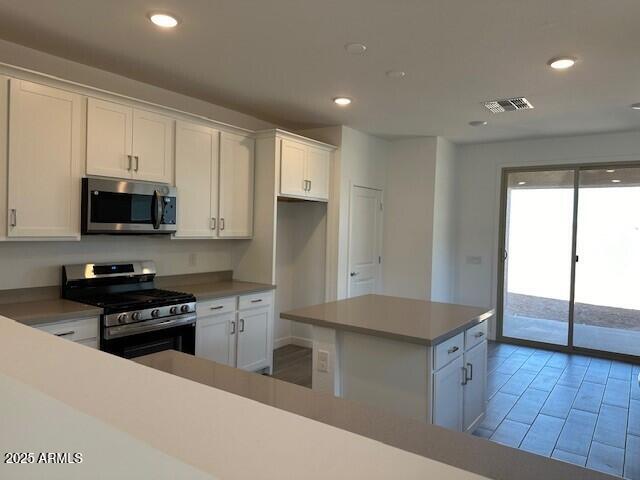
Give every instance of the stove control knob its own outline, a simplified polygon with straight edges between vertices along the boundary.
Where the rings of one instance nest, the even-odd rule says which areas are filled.
[[[135,321],[139,321],[141,318],[141,313],[139,312],[134,312],[132,315],[132,319]]]
[[[153,309],[155,310],[152,310],[151,315],[154,319],[155,318],[159,317],[160,313],[161,312],[157,309]]]
[[[184,313],[188,313],[189,311],[189,306],[187,305],[182,305],[181,308],[181,312]]]
[[[117,316],[118,323],[122,324],[126,323],[127,319],[127,314],[121,314]]]
[[[177,314],[178,312],[178,307],[174,306],[170,308],[170,314],[173,315]]]

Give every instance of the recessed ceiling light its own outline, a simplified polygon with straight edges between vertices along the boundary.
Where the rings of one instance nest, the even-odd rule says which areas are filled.
[[[149,16],[149,20],[157,26],[164,28],[173,28],[177,26],[179,22],[178,22],[177,18],[171,15],[164,13],[151,13]]]
[[[346,97],[337,97],[333,99],[334,103],[340,106],[346,106],[352,103],[352,101],[350,98]]]
[[[616,171],[613,169],[608,169],[607,168],[606,173],[613,173]]]
[[[386,75],[390,78],[402,78],[407,74],[403,71],[397,70],[390,70],[386,72]]]
[[[613,183],[619,183],[622,181],[619,179],[614,179],[610,181]]]
[[[574,66],[576,62],[576,59],[572,57],[556,57],[549,60],[547,64],[552,68],[558,70],[562,70],[570,68]]]
[[[518,185],[525,185],[528,183],[525,181],[520,181],[519,180]]]
[[[483,121],[478,120],[474,121],[470,121],[469,124],[471,126],[477,127],[481,126],[485,126],[489,123],[487,121]]]
[[[635,103],[631,105],[631,108],[635,110],[640,110],[640,103]]]
[[[366,51],[367,48],[365,44],[359,43],[349,43],[344,46],[344,47],[347,52],[351,54],[357,55],[362,54]]]

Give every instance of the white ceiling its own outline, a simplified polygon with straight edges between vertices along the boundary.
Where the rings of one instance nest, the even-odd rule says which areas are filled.
[[[141,0],[0,0],[0,37],[21,44],[249,113],[291,128],[343,124],[380,136],[440,135],[459,142],[464,142],[636,129],[640,127],[640,112],[631,110],[629,104],[640,101],[640,1],[634,0]],[[492,115],[480,103],[485,100],[524,95],[535,105],[535,110]],[[172,11],[182,19],[181,25],[173,31],[159,31],[144,16],[153,9]],[[562,54],[578,55],[580,62],[572,69],[561,73],[546,68],[547,59]],[[348,55],[343,48],[347,42],[363,42],[369,47],[363,56]],[[349,108],[337,108],[330,100],[339,94],[353,97],[354,102]],[[385,70],[398,69],[408,72],[404,79],[387,79]],[[489,120],[489,126],[473,128],[467,125],[470,120]]]

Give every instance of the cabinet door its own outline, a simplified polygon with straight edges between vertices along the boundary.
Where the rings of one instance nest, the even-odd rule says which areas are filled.
[[[255,141],[251,138],[222,132],[220,140],[219,214],[218,231],[220,237],[251,237],[253,233],[253,206],[254,184],[254,155]]]
[[[486,390],[487,368],[487,341],[485,340],[465,353],[464,358],[464,365],[467,369],[468,373],[468,379],[464,389],[464,430],[466,431],[473,428],[486,411]]]
[[[176,125],[176,136],[175,179],[179,197],[177,207],[177,231],[174,237],[191,238],[210,238],[215,236],[217,218],[219,132],[205,126],[179,121]]]
[[[4,76],[0,76],[0,240],[6,240],[7,234],[7,194],[8,180],[7,176],[8,170],[7,164],[8,138],[8,120],[9,88],[9,79]]]
[[[8,236],[13,237],[31,237],[80,238],[80,200],[81,164],[84,144],[83,137],[83,98],[76,94],[20,80],[11,80],[10,88],[8,172],[8,207],[9,219]]]
[[[132,122],[133,108],[126,106],[93,98],[89,98],[87,108],[87,155],[86,168],[87,174],[120,178],[131,178],[133,169],[132,150]]]
[[[463,357],[459,357],[433,374],[433,423],[443,427],[458,431],[462,431],[463,399]]]
[[[280,180],[280,195],[289,195],[303,197],[307,195],[307,184],[305,181],[307,149],[306,145],[296,142],[288,140],[282,140],[281,147]]]
[[[229,313],[204,317],[198,317],[196,325],[196,343],[195,352],[196,356],[231,366],[235,366],[235,353],[236,331],[235,312],[229,312]]]
[[[162,115],[142,110],[134,109],[133,114],[133,154],[134,158],[133,175],[134,179],[166,183],[172,183],[173,147],[173,136],[174,120]]]
[[[269,328],[271,312],[271,308],[260,308],[258,309],[250,310],[239,312],[238,325],[237,360],[237,367],[251,371],[263,368],[270,363],[268,357],[271,351],[269,347]]]
[[[306,170],[306,174],[305,178],[309,181],[307,195],[315,199],[324,200],[328,200],[329,196],[330,162],[330,152],[313,147],[309,147],[307,158]]]

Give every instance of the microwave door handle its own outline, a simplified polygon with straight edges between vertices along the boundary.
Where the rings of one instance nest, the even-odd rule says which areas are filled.
[[[164,212],[164,205],[163,198],[157,190],[153,193],[152,210],[152,218],[153,228],[157,231],[160,227],[160,226]]]

